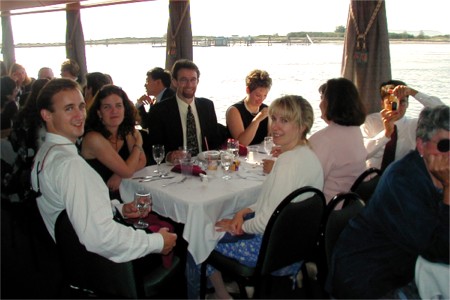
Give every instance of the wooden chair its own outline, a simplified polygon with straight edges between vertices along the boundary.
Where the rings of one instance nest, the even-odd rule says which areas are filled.
[[[64,279],[66,287],[88,297],[129,298],[147,298],[155,296],[165,288],[175,277],[180,268],[179,258],[175,256],[171,267],[167,269],[162,266],[159,254],[152,254],[137,260],[121,263],[116,263],[97,254],[86,250],[85,246],[81,244],[65,210],[63,210],[58,217],[55,226],[55,237],[58,251],[60,255]]]
[[[236,260],[223,255],[217,251],[213,251],[206,261],[201,266],[201,297],[204,298],[206,287],[206,265],[209,264],[236,280],[239,286],[240,293],[243,298],[248,298],[245,286],[255,286],[254,298],[268,298],[271,294],[271,273],[296,262],[308,260],[315,248],[318,236],[320,223],[325,209],[325,198],[322,192],[315,188],[307,186],[297,189],[286,197],[277,207],[270,218],[264,234],[256,266],[250,267],[243,265]],[[300,195],[309,192],[315,193],[311,197],[303,201],[292,203],[290,202]],[[304,278],[307,278],[305,266],[303,265]]]
[[[365,171],[356,179],[354,183],[350,189],[351,192],[357,193],[366,204],[367,204],[375,189],[381,176],[382,172],[380,169],[374,168],[370,168]]]

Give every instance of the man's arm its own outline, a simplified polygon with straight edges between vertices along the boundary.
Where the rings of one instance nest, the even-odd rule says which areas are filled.
[[[413,97],[418,101],[425,107],[433,107],[445,104],[437,97],[428,95],[408,86],[400,85],[399,85],[394,88],[393,93],[398,97],[396,98],[401,99],[407,96],[411,96]]]

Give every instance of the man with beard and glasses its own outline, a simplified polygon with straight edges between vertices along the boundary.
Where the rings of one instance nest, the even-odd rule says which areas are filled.
[[[193,157],[199,153],[208,149],[217,149],[226,141],[226,131],[225,127],[217,122],[214,104],[210,99],[195,97],[196,88],[199,82],[200,72],[198,68],[192,61],[186,59],[182,59],[175,62],[172,69],[172,84],[176,90],[177,94],[153,106],[149,113],[148,126],[150,145],[160,144],[164,145],[167,154],[166,160],[170,162],[184,154],[179,148],[187,147]],[[145,150],[151,152],[151,148]]]

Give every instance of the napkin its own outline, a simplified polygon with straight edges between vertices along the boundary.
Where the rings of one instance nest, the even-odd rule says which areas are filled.
[[[206,172],[201,169],[198,165],[193,165],[192,174],[192,175],[196,176],[200,176],[200,174],[206,174]],[[171,170],[172,172],[181,173],[181,166],[180,164],[176,164]]]

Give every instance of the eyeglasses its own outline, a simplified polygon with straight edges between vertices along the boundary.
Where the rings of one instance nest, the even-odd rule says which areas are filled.
[[[449,151],[450,149],[450,139],[443,139],[436,142],[437,141],[428,141],[434,143],[437,145],[437,150],[442,153],[445,153]]]
[[[437,144],[437,148],[440,152],[444,153],[449,151],[450,149],[450,139],[441,139]]]

